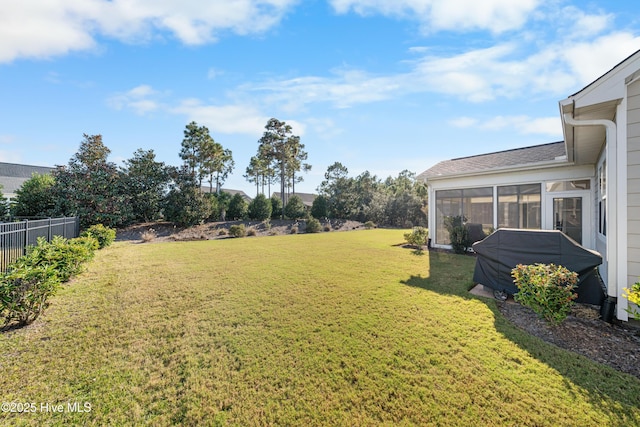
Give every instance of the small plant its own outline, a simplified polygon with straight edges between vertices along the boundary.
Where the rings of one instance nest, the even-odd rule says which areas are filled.
[[[321,225],[319,220],[313,217],[306,221],[306,230],[305,228],[306,233],[316,233],[320,232],[321,228]]]
[[[298,231],[298,226],[296,225],[297,226],[293,226],[290,230],[290,234],[297,234],[299,230]]]
[[[541,264],[527,265],[519,264],[512,270],[511,274],[519,291],[514,295],[514,300],[530,308],[541,317],[553,324],[559,324],[566,319],[571,310],[577,295],[574,291],[577,285],[578,279],[577,273],[573,272],[562,266]]]
[[[223,236],[228,234],[226,229],[222,228],[220,229],[219,229],[217,234],[220,236]]]
[[[446,216],[444,219],[444,225],[448,232],[453,251],[458,254],[464,254],[471,246],[471,241],[468,229],[466,226],[467,217],[460,216]]]
[[[246,236],[256,236],[257,234],[256,228],[252,227],[248,229],[246,234],[248,235]]]
[[[115,229],[105,226],[101,224],[97,224],[91,226],[86,230],[81,233],[81,237],[92,236],[98,240],[99,244],[99,248],[101,249],[110,245],[113,243],[116,237],[116,233]]]
[[[331,225],[327,224],[326,224],[323,229],[326,232],[330,232],[332,230]]]
[[[428,236],[428,231],[425,227],[417,226],[412,229],[412,231],[403,235],[408,244],[412,245],[419,251],[421,251],[423,246],[426,245]]]
[[[246,234],[246,230],[244,224],[234,224],[236,225],[232,225],[229,229],[229,235],[232,237],[244,237]]]
[[[374,222],[370,220],[368,222],[367,220],[364,224],[365,229],[369,230],[375,228],[376,228],[376,226]]]
[[[152,241],[158,236],[153,228],[149,228],[149,229],[144,231],[141,235],[141,240],[145,243],[147,243]]]
[[[60,285],[60,281],[54,266],[50,265],[31,266],[19,260],[12,264],[9,271],[0,276],[0,316],[4,321],[4,327],[14,323],[18,326],[22,326],[32,323],[44,310],[49,305],[48,298],[55,294]]]
[[[637,308],[627,308],[626,311],[637,320],[640,320],[640,312],[637,307],[640,307],[640,280],[639,282],[634,283],[631,288],[624,288],[623,297],[627,299],[631,303],[635,304]]]

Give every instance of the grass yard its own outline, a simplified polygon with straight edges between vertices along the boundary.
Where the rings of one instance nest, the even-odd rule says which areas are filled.
[[[209,241],[144,244],[119,243],[99,252],[87,271],[58,293],[44,317],[26,329],[0,334],[0,362],[2,401],[26,404],[31,413],[0,412],[1,425],[349,425],[392,425],[627,426],[640,425],[640,381],[545,343],[514,328],[503,319],[492,301],[469,296],[474,258],[426,251],[422,256],[396,245],[403,242],[403,230],[373,230]]]

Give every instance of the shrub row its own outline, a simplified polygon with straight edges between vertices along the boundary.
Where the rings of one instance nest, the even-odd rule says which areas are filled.
[[[66,239],[60,236],[55,236],[50,243],[43,238],[39,238],[36,245],[27,248],[26,254],[8,266],[7,272],[0,274],[0,321],[3,327],[22,326],[32,323],[46,308],[49,304],[48,299],[56,293],[62,283],[66,282],[82,271],[84,264],[92,259],[96,250],[112,243],[115,237],[115,230],[99,225],[91,227],[79,237],[74,239]]]

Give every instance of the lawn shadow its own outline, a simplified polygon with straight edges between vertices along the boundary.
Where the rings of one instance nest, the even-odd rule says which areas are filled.
[[[402,284],[431,291],[445,296],[456,296],[466,299],[476,299],[486,304],[493,314],[496,331],[541,362],[555,370],[563,377],[567,387],[578,386],[588,391],[590,402],[593,406],[601,409],[604,413],[620,415],[628,425],[640,425],[640,417],[632,410],[638,406],[638,400],[622,399],[621,396],[640,396],[640,381],[635,377],[605,366],[605,369],[594,369],[590,363],[577,363],[577,359],[589,360],[587,358],[544,341],[518,328],[501,313],[496,300],[474,295],[469,292],[474,286],[472,274],[475,257],[432,251],[428,251],[430,270],[428,277],[413,276],[401,281]],[[575,355],[575,357],[567,357],[567,353]],[[635,394],[629,390],[637,390]]]

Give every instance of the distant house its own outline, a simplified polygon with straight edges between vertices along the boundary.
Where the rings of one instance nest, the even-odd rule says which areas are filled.
[[[247,202],[251,202],[252,198],[245,193],[244,191],[238,190],[229,189],[221,188],[220,192],[224,192],[230,194],[232,197],[236,194],[240,194]],[[209,193],[210,191],[210,187],[208,186],[202,186],[201,188],[203,193]],[[213,192],[215,193],[216,190],[214,188]]]
[[[638,51],[578,92],[559,102],[564,141],[443,161],[418,175],[429,187],[429,221],[432,241],[435,247],[449,247],[449,237],[444,225],[444,216],[464,215],[468,221],[485,232],[502,227],[560,230],[588,248],[596,250],[603,255],[604,262],[599,268],[609,297],[617,300],[616,318],[628,321],[628,301],[622,297],[623,288],[632,286],[640,276],[640,51]]]
[[[294,195],[300,197],[304,205],[310,209],[313,204],[313,202],[317,196],[318,195],[307,193],[302,193],[296,192],[295,194],[291,194],[287,197],[290,197]],[[279,192],[274,192],[272,196],[273,197],[280,199],[281,197],[281,193]]]
[[[51,173],[56,168],[50,167],[25,165],[21,164],[7,163],[0,162],[0,185],[2,185],[2,193],[6,198],[10,200],[16,197],[16,192],[22,185],[26,181],[31,178],[34,173],[43,174]]]

